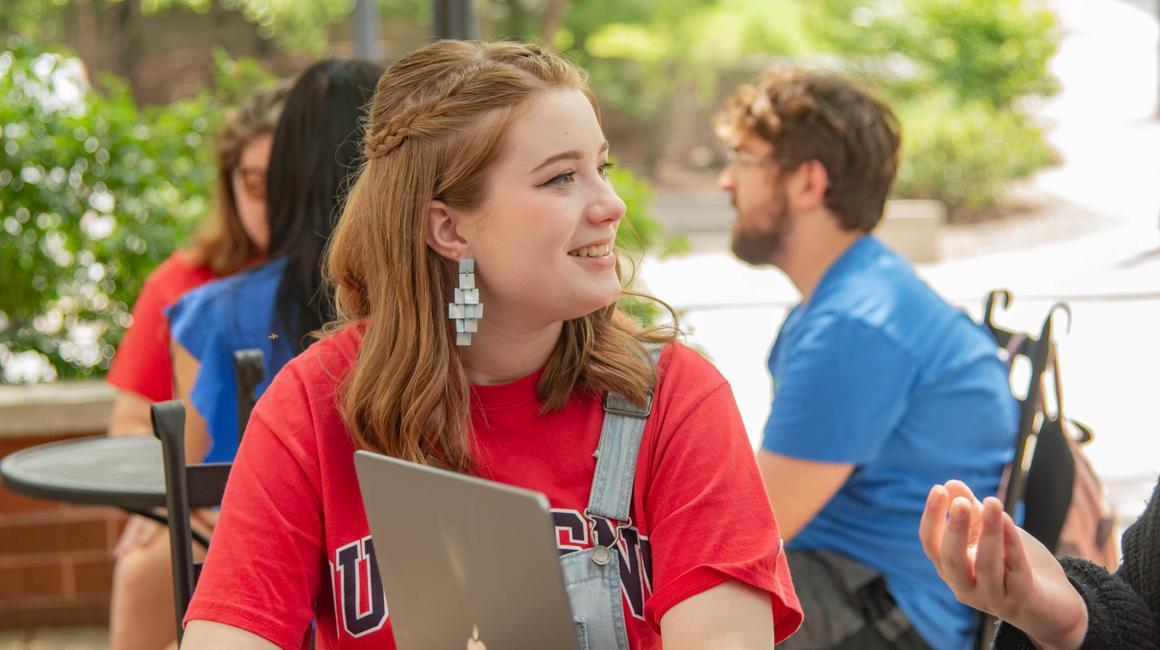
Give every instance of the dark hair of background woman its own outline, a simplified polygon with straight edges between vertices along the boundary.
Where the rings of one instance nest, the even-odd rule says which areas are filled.
[[[268,258],[286,257],[287,261],[276,295],[273,329],[296,354],[310,344],[309,334],[334,317],[333,301],[322,286],[322,255],[342,209],[343,199],[362,162],[361,124],[383,67],[363,60],[331,60],[320,61],[302,73],[286,97],[285,106],[275,133],[267,175],[267,207],[270,231]]]

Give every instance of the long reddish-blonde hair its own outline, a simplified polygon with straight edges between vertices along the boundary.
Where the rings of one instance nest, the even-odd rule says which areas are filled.
[[[332,332],[355,321],[367,321],[358,358],[340,390],[340,410],[357,446],[414,462],[470,472],[470,386],[455,344],[454,324],[446,313],[454,288],[453,270],[427,245],[423,230],[429,203],[437,199],[459,210],[471,210],[485,201],[487,169],[502,154],[505,132],[531,100],[549,89],[576,89],[586,94],[596,109],[584,72],[557,54],[540,46],[520,43],[441,41],[409,54],[390,67],[377,84],[365,134],[366,163],[350,193],[329,251],[327,270],[334,287],[338,319],[326,329]],[[561,409],[576,389],[599,394],[612,391],[642,405],[653,380],[653,368],[643,345],[671,341],[676,335],[672,328],[640,329],[612,305],[566,323],[538,384],[542,412]]]

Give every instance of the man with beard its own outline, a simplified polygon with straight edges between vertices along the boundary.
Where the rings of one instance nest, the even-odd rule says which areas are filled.
[[[976,626],[973,611],[958,603],[923,554],[917,532],[930,485],[962,476],[976,494],[996,495],[1004,466],[1012,456],[1018,412],[993,340],[963,312],[950,306],[918,277],[909,263],[871,234],[880,219],[898,165],[900,137],[898,123],[888,107],[837,75],[789,69],[771,70],[737,91],[716,124],[732,155],[718,182],[731,196],[737,214],[733,227],[733,252],[746,263],[780,268],[799,290],[802,301],[786,316],[768,360],[775,395],[758,458],[778,521],[806,619],[786,648],[969,648]]]

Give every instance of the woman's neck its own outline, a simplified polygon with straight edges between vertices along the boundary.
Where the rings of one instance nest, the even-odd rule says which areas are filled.
[[[459,349],[469,382],[478,385],[490,385],[507,383],[528,375],[543,367],[556,345],[562,330],[562,322],[555,322],[545,327],[530,330],[507,327],[502,323],[485,319],[479,322],[479,332],[473,336],[472,345]]]

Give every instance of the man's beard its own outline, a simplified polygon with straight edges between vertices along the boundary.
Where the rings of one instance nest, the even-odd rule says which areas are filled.
[[[747,263],[755,265],[776,264],[782,253],[790,226],[788,197],[784,192],[778,192],[776,202],[772,210],[765,215],[768,229],[762,230],[749,229],[745,230],[734,229],[732,239],[732,250],[736,257]],[[737,224],[743,224],[739,214]],[[734,201],[735,211],[737,207]]]

